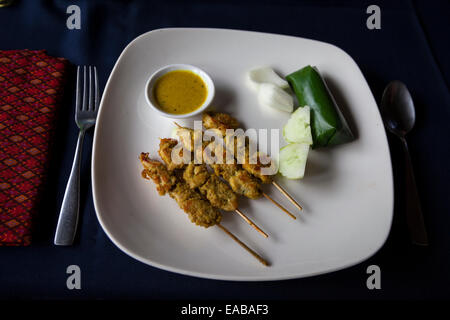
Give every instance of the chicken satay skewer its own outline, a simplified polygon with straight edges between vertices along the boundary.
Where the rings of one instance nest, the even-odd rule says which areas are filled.
[[[222,135],[224,138],[226,135],[226,129],[236,129],[240,126],[237,120],[229,115],[224,113],[204,113],[202,118],[203,126],[208,129],[217,129]],[[276,187],[284,196],[300,210],[303,210],[302,206],[281,186],[269,176],[265,175],[262,175],[259,169],[259,165],[249,164],[243,164],[243,169],[247,171],[258,178],[264,183],[270,183]],[[249,147],[247,143],[245,146],[245,154],[249,156]]]
[[[212,207],[210,203],[202,198],[199,192],[190,188],[186,183],[177,178],[175,174],[169,171],[164,164],[158,161],[152,160],[148,157],[148,153],[141,153],[140,160],[144,167],[141,175],[146,179],[152,180],[156,185],[159,194],[164,196],[167,192],[188,215],[191,221],[196,224],[206,228],[211,226],[216,225],[231,238],[260,262],[265,266],[269,266],[269,263],[244,243],[220,223],[221,219],[221,215],[219,211]]]
[[[250,173],[243,169],[235,163],[231,164],[226,163],[224,164],[220,164],[210,163],[210,166],[213,168],[216,175],[221,177],[228,182],[234,191],[251,199],[257,199],[262,195],[273,203],[284,212],[294,219],[296,219],[296,217],[272,198],[261,190],[260,183]],[[189,133],[189,142],[178,131],[178,135],[182,144],[184,145],[185,149],[192,151],[194,149],[193,136],[193,129],[183,127],[174,121],[178,128],[185,130]],[[202,143],[202,151],[210,144],[207,142]]]
[[[196,164],[192,163],[186,164],[184,162],[178,163],[174,163],[172,156],[172,152],[178,143],[175,139],[160,139],[159,150],[158,152],[161,158],[168,168],[170,170],[178,169],[183,170],[183,178],[187,184],[192,189],[197,189],[212,205],[214,207],[227,211],[234,211],[250,225],[262,235],[267,238],[269,236],[240,210],[238,208],[238,197],[226,183],[221,180],[216,176],[208,171],[205,164]],[[182,149],[179,155],[182,155]]]

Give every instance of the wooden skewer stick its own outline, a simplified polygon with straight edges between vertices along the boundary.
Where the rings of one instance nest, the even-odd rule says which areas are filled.
[[[264,231],[259,228],[256,224],[243,213],[238,209],[236,209],[235,212],[239,214],[244,220],[261,234],[265,237],[267,238],[268,236]]]
[[[246,250],[252,255],[261,263],[266,266],[269,266],[269,263],[254,251],[250,248],[233,234],[226,228],[222,225],[219,223],[216,225],[222,230],[235,241],[242,247]]]
[[[264,197],[271,201],[273,203],[283,211],[291,217],[291,218],[296,219],[296,217],[286,209],[277,202],[274,200],[269,196],[265,193],[262,193]]]
[[[291,196],[276,182],[274,181],[272,181],[272,184],[285,196],[287,197],[290,202],[294,204],[300,211],[303,210],[302,206]]]

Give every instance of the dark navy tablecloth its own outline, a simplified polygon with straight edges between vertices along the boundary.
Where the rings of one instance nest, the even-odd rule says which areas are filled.
[[[337,45],[351,55],[361,68],[378,103],[386,83],[395,79],[403,80],[411,90],[417,109],[417,125],[408,137],[431,244],[428,248],[418,248],[409,243],[402,200],[403,166],[399,142],[389,137],[395,178],[396,200],[393,226],[386,244],[375,256],[360,264],[341,271],[309,278],[285,281],[244,283],[207,280],[184,276],[160,270],[135,261],[115,247],[102,230],[95,215],[90,186],[90,158],[92,131],[85,141],[82,175],[81,216],[78,239],[73,247],[55,247],[52,242],[58,214],[72,162],[77,134],[74,118],[73,94],[68,95],[59,121],[48,185],[35,232],[33,245],[29,247],[0,247],[0,298],[69,299],[113,298],[144,299],[424,299],[449,298],[450,278],[450,125],[450,52],[449,48],[450,20],[450,5],[448,1],[262,1],[122,1],[16,0],[13,6],[0,9],[0,49],[46,49],[50,54],[67,58],[75,65],[88,64],[96,65],[100,74],[100,82],[103,87],[118,57],[125,46],[138,35],[154,29],[168,27],[211,27],[261,31],[316,39]],[[381,290],[368,290],[366,286],[366,269],[371,263],[381,267]],[[366,9],[372,3],[381,7],[381,30],[369,30],[366,26]],[[81,269],[81,290],[68,290],[66,286],[66,267],[77,264]],[[77,4],[81,9],[81,30],[70,30],[66,28],[67,6]]]

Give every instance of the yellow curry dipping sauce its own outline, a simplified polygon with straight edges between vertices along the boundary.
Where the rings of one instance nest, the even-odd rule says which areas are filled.
[[[208,91],[206,85],[200,76],[188,70],[175,70],[167,73],[158,79],[154,87],[154,97],[160,109],[165,112],[173,114],[184,114],[192,112],[200,107],[206,100]]]

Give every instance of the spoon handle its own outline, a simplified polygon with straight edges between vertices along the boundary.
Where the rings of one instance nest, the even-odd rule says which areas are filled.
[[[426,231],[419,197],[418,193],[411,159],[407,143],[405,138],[402,138],[402,142],[404,153],[406,169],[405,175],[406,189],[406,217],[411,239],[413,243],[418,245],[427,246],[428,242],[427,232]]]

